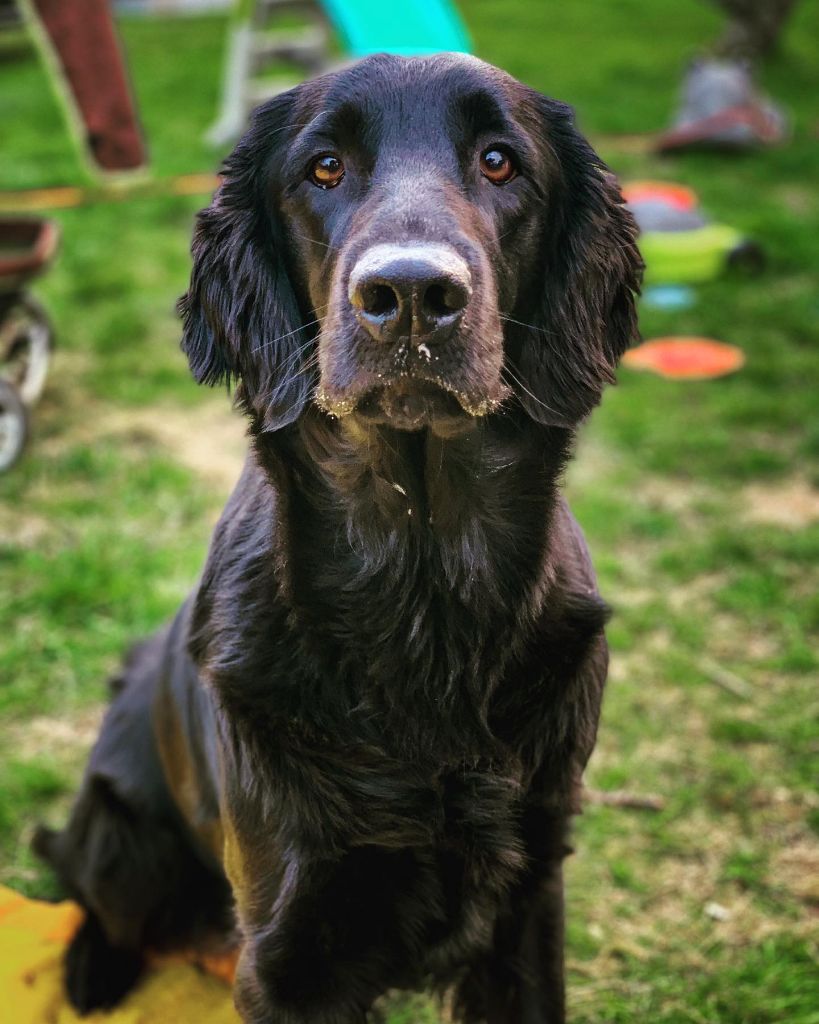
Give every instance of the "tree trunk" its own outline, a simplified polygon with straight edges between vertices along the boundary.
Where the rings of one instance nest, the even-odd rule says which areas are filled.
[[[775,51],[782,30],[798,0],[713,0],[728,16],[730,20],[722,37],[716,45],[717,55],[731,59],[746,59],[754,62],[769,55]]]

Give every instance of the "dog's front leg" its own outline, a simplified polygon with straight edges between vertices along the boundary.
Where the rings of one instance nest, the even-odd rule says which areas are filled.
[[[459,986],[456,996],[456,1005],[465,1024],[565,1024],[563,859],[566,849],[563,843],[565,828],[562,822],[555,824],[555,840],[550,851],[542,851],[532,862],[529,870],[509,895],[506,905],[497,922],[490,951],[474,965]]]
[[[244,1024],[365,1024],[367,1017],[364,1005],[357,1005],[352,994],[341,989],[331,993],[328,988],[324,962],[319,958],[313,962],[306,949],[297,957],[286,957],[288,977],[284,976],[280,966],[275,964],[276,952],[271,956],[271,944],[262,936],[254,936],[245,941],[240,958],[234,988],[234,1001]]]
[[[356,847],[330,859],[291,850],[273,855],[274,844],[256,839],[233,847],[230,869],[244,940],[234,991],[235,1001],[245,1024],[363,1024],[372,1002],[388,988],[404,983],[408,967],[415,959],[394,909],[400,893],[412,882],[416,868],[411,852],[371,846]]]
[[[298,857],[286,860],[281,871],[271,860],[255,862],[252,874],[236,887],[243,941],[234,987],[234,1001],[245,1024],[363,1024],[373,994],[357,983],[355,967],[350,961],[351,950],[344,948],[344,937],[330,906],[325,908],[323,898],[333,865]]]
[[[487,1024],[565,1024],[564,911],[562,863],[554,862],[544,870],[528,893],[525,888],[516,901],[515,915],[518,927],[511,927],[507,935],[500,934],[497,955],[516,964],[516,976],[513,988],[513,1012],[511,1017],[504,1006],[491,1007]]]

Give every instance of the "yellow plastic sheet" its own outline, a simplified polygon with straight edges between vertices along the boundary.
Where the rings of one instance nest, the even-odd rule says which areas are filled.
[[[82,913],[75,904],[68,902],[53,904],[28,899],[0,885],[0,1020],[6,1024],[167,1024],[238,1024],[239,1018],[234,1009],[229,985],[197,965],[180,962],[168,962],[152,967],[142,981],[114,1012],[96,1013],[80,1018],[69,1005],[65,995],[62,977],[62,957],[66,946],[82,919]]]

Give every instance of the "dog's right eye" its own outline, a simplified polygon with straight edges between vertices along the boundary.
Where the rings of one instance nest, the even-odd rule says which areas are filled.
[[[329,189],[338,185],[344,176],[345,172],[344,164],[339,157],[331,153],[326,153],[316,158],[309,167],[308,176],[310,181],[316,186],[323,189]]]

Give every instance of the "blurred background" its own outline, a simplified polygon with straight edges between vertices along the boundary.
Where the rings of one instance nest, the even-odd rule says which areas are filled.
[[[56,898],[56,884],[27,851],[34,821],[62,821],[100,721],[108,677],[126,646],[171,616],[197,577],[213,524],[242,464],[244,427],[223,392],[196,388],[180,353],[174,303],[186,286],[193,215],[208,200],[218,165],[254,101],[369,50],[466,49],[577,109],[579,124],[622,180],[642,227],[648,275],[640,313],[643,337],[661,343],[636,350],[582,435],[566,486],[612,606],[612,669],[599,745],[589,771],[590,798],[568,867],[570,1018],[576,1022],[818,1024],[819,798],[819,189],[819,1],[685,0],[458,0],[458,4],[334,1],[321,6],[169,0],[134,0],[106,5],[44,1],[20,7],[0,0],[0,467],[0,884],[31,896]],[[393,1023],[440,1019],[432,1004],[398,1002],[388,1010]]]

